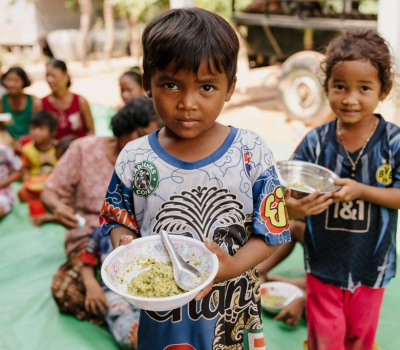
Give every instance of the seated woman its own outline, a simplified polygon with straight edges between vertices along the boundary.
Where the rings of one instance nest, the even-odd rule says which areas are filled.
[[[94,134],[94,123],[88,102],[85,98],[70,91],[71,81],[65,62],[53,58],[46,64],[46,79],[52,92],[47,96],[42,99],[42,109],[55,113],[58,118],[58,128],[54,139],[59,140],[63,137],[69,135],[74,135],[77,137],[81,137]]]
[[[55,216],[58,222],[68,229],[66,234],[65,245],[67,260],[60,268],[54,277],[52,284],[52,293],[61,312],[69,313],[82,320],[87,320],[96,324],[103,324],[103,318],[98,315],[86,310],[84,305],[85,297],[85,290],[80,275],[83,264],[81,256],[85,250],[89,236],[99,224],[98,216],[102,205],[109,181],[114,170],[114,166],[119,153],[127,143],[141,136],[154,131],[159,127],[157,122],[152,121],[156,115],[151,100],[146,97],[140,97],[131,102],[132,112],[127,113],[126,106],[112,118],[111,125],[115,137],[104,137],[90,136],[78,139],[73,142],[58,163],[47,181],[41,196],[41,200]],[[76,214],[84,218],[78,221]]]
[[[26,73],[22,68],[17,66],[11,68],[1,76],[0,83],[6,88],[7,93],[2,96],[0,100],[0,113],[10,113],[12,117],[12,122],[5,125],[7,131],[16,142],[23,137],[29,135],[30,119],[33,113],[41,110],[41,103],[39,99],[30,95],[25,94],[23,90],[32,84]]]

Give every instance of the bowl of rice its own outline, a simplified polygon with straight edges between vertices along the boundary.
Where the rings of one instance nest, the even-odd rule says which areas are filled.
[[[295,160],[291,160],[287,161],[277,161],[277,171],[282,186],[291,188],[291,196],[299,199],[312,193],[318,189],[320,189],[320,194],[325,194],[325,193],[338,191],[341,187],[334,185],[334,181],[339,178],[334,172],[324,167],[311,163]]]
[[[273,314],[277,314],[281,311],[283,307],[283,303],[290,298],[293,300],[295,300],[300,297],[304,294],[302,290],[298,287],[292,284],[284,282],[267,282],[260,285],[261,297],[261,303],[262,309],[268,312]]]
[[[102,279],[109,289],[122,296],[130,303],[140,308],[151,311],[167,311],[183,306],[189,302],[215,278],[219,266],[217,257],[206,247],[204,243],[195,239],[179,235],[170,235],[172,241],[178,252],[186,262],[199,270],[203,277],[204,282],[192,290],[185,292],[177,286],[173,276],[173,267],[168,253],[159,234],[134,239],[130,244],[121,246],[117,248],[109,254],[103,263],[101,270]]]

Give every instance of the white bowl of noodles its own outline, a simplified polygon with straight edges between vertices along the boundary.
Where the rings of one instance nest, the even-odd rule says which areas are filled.
[[[295,300],[300,297],[304,294],[302,290],[296,286],[292,284],[284,282],[267,282],[260,285],[261,297],[261,301],[262,309],[270,313],[275,314],[279,313],[283,307],[283,303],[291,297],[291,300]]]
[[[183,259],[200,271],[204,279],[203,283],[197,287],[187,292],[180,291],[176,295],[166,296],[170,293],[177,293],[176,284],[170,274],[160,276],[160,268],[165,270],[171,261],[159,234],[136,239],[129,244],[118,247],[107,256],[101,268],[101,275],[104,282],[111,290],[122,296],[130,303],[140,308],[151,311],[167,311],[183,306],[189,302],[206,286],[215,278],[219,266],[217,257],[201,242],[192,238],[178,235],[170,235],[173,244]],[[146,275],[146,279],[141,278]]]

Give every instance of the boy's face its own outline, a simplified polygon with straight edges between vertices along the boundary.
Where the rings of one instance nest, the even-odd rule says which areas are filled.
[[[52,135],[51,135],[49,127],[46,125],[31,125],[30,128],[30,135],[33,141],[37,144],[39,144],[46,143],[52,139]]]
[[[202,62],[199,68],[197,76],[194,72],[180,70],[174,74],[174,66],[171,64],[163,71],[156,70],[151,76],[150,87],[144,78],[144,88],[148,96],[153,99],[155,108],[159,116],[165,125],[166,131],[174,137],[180,139],[194,139],[211,130],[215,125],[215,121],[219,115],[225,103],[230,100],[235,88],[236,78],[231,87],[228,87],[228,76],[224,73],[211,74],[208,69],[207,62]]]

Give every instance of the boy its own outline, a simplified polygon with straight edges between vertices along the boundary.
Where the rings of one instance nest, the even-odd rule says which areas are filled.
[[[33,114],[30,121],[30,136],[32,140],[22,147],[23,173],[24,184],[18,192],[19,199],[23,202],[29,202],[31,218],[34,225],[39,226],[43,223],[54,220],[54,216],[46,212],[39,199],[41,191],[44,186],[44,182],[53,169],[57,162],[56,153],[56,147],[54,141],[54,137],[58,124],[56,116],[47,111],[41,111]]]
[[[100,219],[103,224],[103,234],[110,233],[113,245],[125,244],[136,238],[158,233],[163,229],[172,234],[186,235],[205,242],[208,248],[218,255],[220,266],[214,285],[204,289],[187,306],[167,312],[152,312],[141,310],[137,349],[237,349],[264,348],[261,319],[259,282],[256,265],[273,253],[279,244],[290,241],[289,224],[286,208],[271,152],[265,142],[255,133],[215,123],[224,103],[230,100],[235,88],[239,42],[231,26],[218,15],[198,8],[171,10],[161,14],[148,23],[143,34],[143,86],[148,96],[152,98],[157,112],[165,125],[162,129],[128,144],[121,152],[104,202]]]

